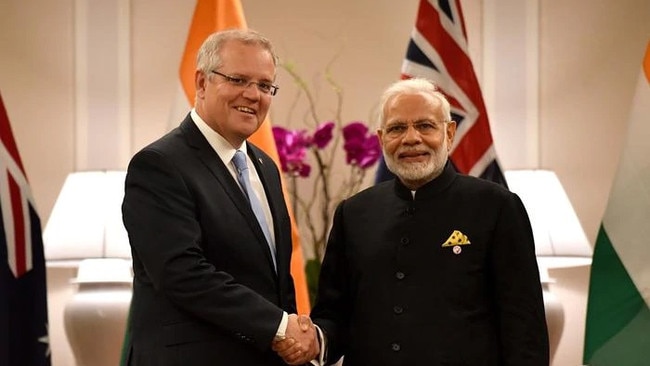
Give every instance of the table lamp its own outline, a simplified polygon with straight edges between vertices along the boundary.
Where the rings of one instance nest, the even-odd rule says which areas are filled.
[[[125,171],[86,171],[71,173],[66,179],[43,232],[45,256],[48,267],[78,267],[77,277],[73,281],[77,286],[77,291],[66,305],[64,311],[64,321],[65,331],[76,360],[77,366],[114,366],[119,364],[132,290],[131,254],[127,234],[122,223],[121,206],[124,193]]]

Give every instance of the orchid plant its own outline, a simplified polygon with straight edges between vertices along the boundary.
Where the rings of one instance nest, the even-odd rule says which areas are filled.
[[[333,119],[324,121],[318,117],[315,100],[309,87],[290,64],[285,63],[280,66],[289,73],[299,90],[299,97],[305,97],[308,104],[307,123],[313,126],[313,133],[306,129],[290,129],[278,126],[272,128],[279,155],[282,171],[290,183],[289,190],[300,230],[302,241],[310,243],[314,258],[307,261],[306,270],[309,289],[312,300],[318,285],[317,281],[321,261],[324,255],[328,231],[336,205],[343,199],[357,192],[361,187],[367,170],[377,162],[381,154],[381,149],[376,135],[370,131],[364,121],[353,121],[343,124],[341,116],[343,97],[342,89],[334,82],[327,69],[324,78],[332,88],[337,98],[337,104]],[[306,179],[311,181],[313,194],[300,194],[297,180]],[[339,147],[341,141],[348,169],[339,169],[340,164],[336,161],[340,153]]]

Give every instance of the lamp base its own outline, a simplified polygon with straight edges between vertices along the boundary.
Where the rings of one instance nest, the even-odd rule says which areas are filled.
[[[564,320],[564,313],[562,305],[555,295],[550,290],[549,281],[542,281],[542,287],[546,318],[548,330],[550,351],[550,360],[552,362],[563,332]]]
[[[132,286],[130,282],[123,281],[109,282],[84,282],[88,280],[81,277],[86,268],[82,269],[83,265],[87,267],[95,265],[94,261],[106,261],[106,259],[86,260],[80,264],[78,279],[78,290],[67,304],[64,310],[64,328],[76,361],[76,366],[112,366],[119,365],[123,340],[125,335],[126,325],[132,294]],[[100,270],[106,269],[101,267]]]

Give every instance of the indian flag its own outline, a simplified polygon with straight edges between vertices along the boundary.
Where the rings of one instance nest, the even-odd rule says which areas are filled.
[[[650,40],[647,46],[635,97],[629,118],[627,139],[594,250],[588,300],[584,360],[585,364],[595,366],[650,366],[650,153]]]

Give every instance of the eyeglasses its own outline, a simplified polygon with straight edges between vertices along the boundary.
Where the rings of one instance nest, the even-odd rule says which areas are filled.
[[[236,87],[246,89],[252,84],[256,85],[257,89],[262,93],[267,94],[273,96],[278,92],[279,87],[269,82],[259,81],[252,81],[247,78],[243,77],[236,76],[232,76],[213,70],[210,72],[218,75],[222,77],[230,84]]]
[[[390,124],[384,127],[384,133],[390,138],[397,138],[401,137],[406,134],[406,133],[411,125],[421,136],[427,136],[432,134],[440,130],[445,124],[451,121],[443,121],[421,120],[410,124],[401,122],[395,123]]]

